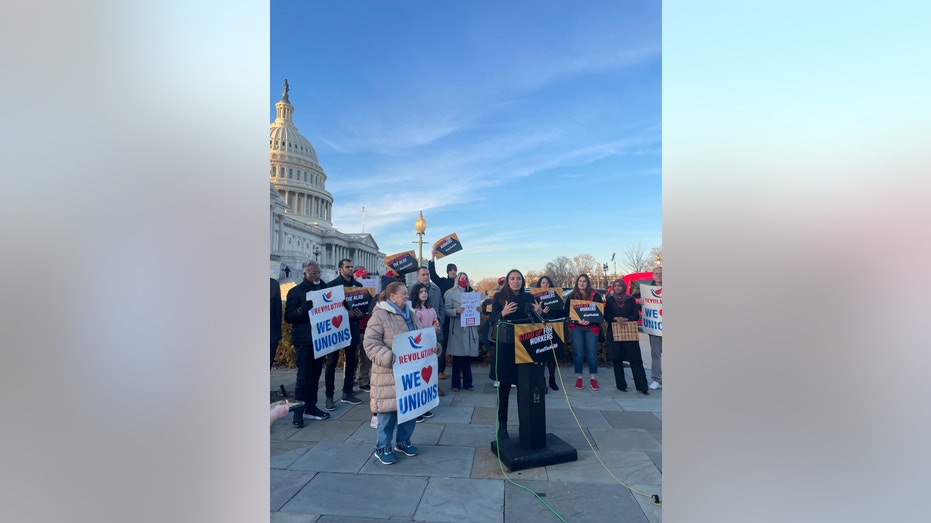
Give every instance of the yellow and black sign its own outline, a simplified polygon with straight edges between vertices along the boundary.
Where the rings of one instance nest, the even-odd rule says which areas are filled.
[[[514,325],[515,347],[515,363],[519,364],[526,363],[550,361],[554,359],[554,350],[559,354],[565,350],[564,324],[560,322],[549,322],[545,323],[520,324]]]
[[[363,313],[367,313],[370,307],[372,299],[374,298],[374,289],[363,287],[344,287],[345,302],[348,304],[350,309],[355,308],[360,309]]]
[[[463,249],[463,247],[456,233],[453,233],[442,238],[433,244],[433,249],[437,251],[436,259],[438,259],[459,251]]]
[[[598,302],[583,300],[576,300],[574,299],[570,301],[569,319],[577,321],[585,320],[591,323],[600,324],[604,322],[604,304]]]
[[[402,275],[408,273],[418,271],[418,263],[413,250],[384,257],[387,268],[394,270],[397,274]]]
[[[550,288],[546,289],[540,288],[530,288],[529,290],[536,300],[544,307],[549,307],[551,311],[561,311],[563,308],[563,303],[560,297],[562,294],[562,288]]]

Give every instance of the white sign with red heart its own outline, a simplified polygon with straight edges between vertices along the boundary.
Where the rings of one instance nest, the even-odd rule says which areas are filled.
[[[313,308],[308,312],[313,334],[314,357],[318,358],[344,347],[349,347],[352,338],[348,313],[344,305],[344,290],[342,286],[335,286],[323,290],[311,291],[306,294],[307,300],[312,302]]]
[[[392,350],[397,356],[393,368],[395,383],[398,424],[410,420],[439,405],[437,375],[433,372],[438,366],[435,329],[430,327],[423,329],[407,332],[395,336],[392,343]]]

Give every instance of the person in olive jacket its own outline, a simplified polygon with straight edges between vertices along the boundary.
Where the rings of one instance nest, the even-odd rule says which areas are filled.
[[[397,357],[392,350],[394,337],[405,332],[421,329],[420,322],[408,302],[408,290],[402,282],[392,282],[380,294],[366,328],[363,340],[363,347],[372,363],[371,378],[370,405],[371,411],[377,415],[377,439],[374,449],[374,457],[383,464],[389,465],[396,462],[394,450],[409,456],[415,456],[419,450],[409,442],[417,423],[414,419],[397,424],[397,413],[396,388],[393,367]],[[396,440],[392,448],[392,439]]]
[[[303,407],[294,410],[292,424],[299,428],[304,426],[303,419],[325,420],[331,416],[317,407],[319,380],[326,357],[314,358],[312,328],[308,312],[314,307],[312,302],[306,299],[306,292],[325,289],[327,285],[320,278],[320,266],[314,261],[308,261],[303,268],[303,281],[288,291],[284,316],[287,322],[292,325],[291,340],[296,350],[298,371],[295,389],[295,399],[305,402]]]
[[[639,306],[631,295],[627,294],[627,285],[622,279],[616,279],[611,287],[613,292],[606,297],[605,302],[606,358],[612,362],[617,388],[622,391],[627,391],[627,385],[624,372],[623,360],[629,362],[636,389],[646,395],[649,394],[646,376],[643,364],[639,341],[614,341],[610,326],[612,322],[637,321],[639,314]]]

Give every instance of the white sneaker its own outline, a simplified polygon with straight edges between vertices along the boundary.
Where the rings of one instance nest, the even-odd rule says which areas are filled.
[[[493,387],[498,388],[500,384],[500,382],[498,381],[494,381]]]
[[[370,427],[374,429],[377,429],[377,415],[372,415],[370,423]]]
[[[661,384],[653,380],[649,386],[650,389],[655,390],[659,388],[661,388]]]

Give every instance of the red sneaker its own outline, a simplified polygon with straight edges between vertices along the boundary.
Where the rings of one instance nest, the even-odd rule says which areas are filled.
[[[579,377],[578,379],[577,377],[575,388],[580,390],[583,389],[583,382],[581,377]]]
[[[591,378],[591,386],[592,390],[596,391],[600,390],[600,387],[597,381],[597,379],[593,378]]]

